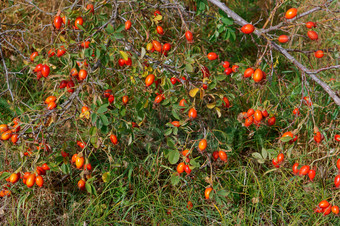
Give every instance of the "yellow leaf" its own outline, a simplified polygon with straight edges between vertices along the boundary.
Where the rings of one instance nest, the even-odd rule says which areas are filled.
[[[199,88],[195,88],[189,91],[189,95],[192,97],[195,97],[197,93],[199,90]]]
[[[219,118],[221,117],[221,113],[220,109],[216,107],[217,108],[215,108]]]
[[[127,61],[128,59],[128,54],[127,53],[123,51],[119,51],[124,60]]]
[[[65,38],[63,37],[65,36],[59,36],[60,40],[63,42],[67,42]]]
[[[162,20],[162,16],[161,15],[157,15],[154,19],[155,22],[158,22]]]
[[[201,88],[200,91],[200,99],[203,100],[204,94],[205,92],[203,88]]]
[[[212,102],[214,103],[207,104],[207,107],[210,109],[214,108],[216,106],[216,102]]]
[[[130,76],[131,81],[134,85],[135,84],[135,80],[133,76]]]
[[[108,172],[104,173],[102,176],[102,180],[106,183],[108,180],[109,175],[110,177],[110,173]]]
[[[144,105],[144,108],[147,108],[148,106],[149,100],[147,100]]]
[[[90,112],[88,111],[84,111],[86,112],[82,112],[80,115],[80,118],[84,118],[85,117],[87,119],[91,118],[90,117]]]
[[[165,84],[165,80],[163,76],[161,79],[161,86],[164,86]]]

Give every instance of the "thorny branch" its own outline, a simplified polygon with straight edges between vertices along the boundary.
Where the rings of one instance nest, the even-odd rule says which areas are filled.
[[[336,104],[340,106],[340,99],[334,91],[324,82],[319,79],[316,75],[318,72],[323,71],[329,69],[335,69],[340,67],[339,65],[334,66],[326,68],[322,68],[314,71],[307,68],[303,65],[290,54],[289,55],[288,51],[281,46],[272,41],[266,36],[264,31],[260,29],[255,29],[254,33],[261,38],[266,40],[270,43],[273,48],[280,52],[290,61],[301,70],[307,74],[308,74],[310,78],[320,85],[329,95],[334,101]],[[230,18],[234,19],[235,23],[241,26],[242,26],[249,23],[233,11],[230,9],[223,3],[218,0],[210,0],[208,1],[215,5],[226,13]],[[321,10],[321,7],[317,7],[313,9],[302,14],[298,17],[295,19],[297,19],[316,11]],[[330,4],[333,0],[330,0],[326,3]]]

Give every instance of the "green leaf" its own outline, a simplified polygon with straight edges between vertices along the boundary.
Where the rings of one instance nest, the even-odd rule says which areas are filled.
[[[170,148],[176,148],[174,140],[170,137],[167,137],[167,146]]]
[[[107,116],[103,114],[101,115],[100,116],[100,117],[103,123],[103,125],[107,126],[108,124],[109,126],[109,121],[107,117],[105,117]]]
[[[70,172],[70,165],[68,164],[63,163],[61,167],[62,172],[65,174],[69,174]]]
[[[165,130],[164,135],[165,136],[169,136],[172,132],[172,128],[167,128],[169,129]]]
[[[120,39],[124,38],[124,35],[121,33],[115,33],[111,36],[116,39]]]
[[[180,155],[178,150],[170,150],[170,152],[168,154],[168,159],[171,165],[172,164],[176,164],[178,162]]]
[[[106,108],[110,105],[109,104],[105,104],[101,106],[100,106],[98,110],[97,111],[98,115],[99,114],[106,112],[108,109]]]
[[[186,64],[186,71],[190,73],[194,71],[193,66],[190,64]]]
[[[180,177],[177,175],[175,174],[171,176],[171,184],[173,185],[177,185],[180,181]]]
[[[180,118],[177,112],[178,111],[172,110],[172,114],[174,117],[175,118],[178,120],[180,120]]]
[[[91,184],[86,182],[85,185],[85,189],[86,187],[87,192],[93,195],[97,195],[97,193],[95,187]]]
[[[108,24],[108,25],[105,29],[108,34],[112,34],[114,31],[114,29],[112,25],[110,24]]]
[[[222,23],[226,25],[227,26],[228,26],[233,24],[233,20],[229,18],[225,17],[221,18]]]
[[[95,113],[92,113],[91,117],[92,121],[92,123],[95,123],[97,120],[97,116],[99,116]]]
[[[220,190],[216,193],[220,196],[224,196],[224,197],[228,195],[228,192],[225,190]]]
[[[287,142],[293,139],[292,137],[288,136],[284,137],[282,137],[279,139],[283,142]]]

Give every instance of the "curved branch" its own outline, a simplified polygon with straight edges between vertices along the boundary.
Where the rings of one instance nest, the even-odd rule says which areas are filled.
[[[255,29],[254,33],[258,36],[264,39],[270,43],[272,47],[280,52],[290,61],[301,70],[307,74],[309,75],[309,77],[317,83],[325,90],[338,106],[340,106],[340,99],[337,95],[331,88],[331,87],[321,80],[316,76],[317,73],[324,70],[331,69],[339,68],[339,65],[327,68],[323,68],[315,71],[313,71],[307,68],[293,57],[292,55],[288,53],[288,51],[279,45],[269,39],[261,30],[257,29]],[[226,6],[226,5],[218,0],[207,0],[210,2],[215,5],[223,11],[230,17],[234,19],[235,23],[241,26],[242,26],[249,23],[248,22]],[[332,2],[334,0],[328,0],[328,4]]]

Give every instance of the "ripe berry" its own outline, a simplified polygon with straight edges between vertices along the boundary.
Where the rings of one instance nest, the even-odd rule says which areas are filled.
[[[173,76],[170,80],[173,85],[175,85],[177,81],[178,80],[174,77]]]
[[[81,17],[77,17],[75,21],[75,29],[79,29],[77,25],[81,25],[82,27],[84,20],[83,22],[83,18]]]
[[[290,19],[294,18],[297,14],[297,9],[296,8],[292,8],[290,9],[286,12],[285,17],[286,19]]]
[[[94,13],[94,5],[92,4],[88,4],[86,7],[86,9],[90,11],[92,13]]]
[[[184,107],[185,107],[185,106],[187,103],[188,102],[184,99],[181,99],[179,103],[179,106]],[[190,113],[189,116],[190,118]],[[197,116],[197,113],[196,114]]]
[[[33,62],[36,56],[37,57],[39,55],[38,52],[34,52],[30,55],[30,59],[32,63]]]
[[[236,73],[237,71],[238,73],[239,67],[238,65],[237,65],[233,65],[232,68],[232,72]]]
[[[200,151],[204,151],[205,150],[207,146],[207,142],[206,139],[201,139],[203,140],[200,140],[198,147],[198,148]]]
[[[254,119],[259,122],[262,120],[263,116],[261,111],[260,110],[256,110],[254,113]]]
[[[48,57],[51,57],[55,55],[55,49],[50,49],[48,52]]]
[[[298,174],[299,170],[298,169],[299,164],[297,163],[295,163],[292,168],[293,172],[295,175]]]
[[[307,33],[308,37],[312,40],[318,40],[318,34],[314,31],[308,31]]]
[[[276,158],[272,159],[272,162],[275,167],[278,168],[280,167],[278,162]]]
[[[205,189],[205,199],[207,199],[208,201],[211,191],[214,189],[211,187],[209,187]]]
[[[48,76],[50,72],[50,67],[46,65],[43,65],[41,68],[41,72],[42,74],[45,78],[48,77]]]
[[[328,205],[330,205],[328,201],[324,200],[322,201],[317,205],[321,208],[324,209],[328,207],[330,206]]]
[[[161,26],[157,26],[156,30],[159,35],[164,35],[164,31],[162,27]]]
[[[161,52],[162,51],[162,47],[161,43],[155,40],[153,40],[152,43],[154,48],[157,52]]]
[[[277,156],[277,161],[280,165],[284,160],[284,155],[285,154],[281,153]]]
[[[248,34],[253,33],[253,32],[255,29],[255,27],[251,24],[248,24],[244,25],[241,29],[241,30],[244,34]]]
[[[39,187],[42,187],[44,182],[43,177],[39,175],[39,176],[36,177],[35,182]]]
[[[180,122],[178,121],[174,121],[170,123],[172,124],[172,125],[176,127],[180,127]]]
[[[65,51],[64,46],[61,46],[61,48],[57,50],[57,57],[59,57],[63,56],[66,52],[66,49]]]
[[[231,64],[227,61],[221,62],[223,63],[222,67],[223,65],[223,69],[224,67],[225,69],[229,67],[230,65]]]
[[[232,73],[232,69],[229,67],[230,68],[226,68],[224,71],[224,72],[226,75],[230,75]]]
[[[125,30],[129,30],[131,27],[131,21],[129,20],[128,19],[125,23]]]
[[[54,96],[50,96],[46,98],[45,103],[48,104],[52,102],[55,102],[56,101],[56,97]]]
[[[319,50],[315,52],[315,57],[317,58],[321,58],[325,55],[324,54],[322,50]]]
[[[171,50],[171,44],[167,43],[166,42],[163,46],[163,51],[165,51],[166,52]]]
[[[336,188],[338,188],[340,185],[340,175],[337,175],[335,178],[334,183]]]
[[[316,25],[314,22],[309,21],[309,22],[306,23],[306,27],[310,29],[317,26]]]
[[[180,174],[184,172],[185,170],[185,164],[186,163],[182,162],[178,164],[177,167],[177,172]]]
[[[216,161],[219,157],[219,151],[214,151],[212,155],[214,160]]]
[[[30,174],[26,180],[26,184],[28,188],[29,186],[29,188],[33,186],[35,183],[35,181],[36,177],[34,173]]]
[[[339,213],[339,207],[337,206],[332,206],[331,210],[333,214],[334,213],[336,215],[340,214]]]
[[[112,135],[114,134],[110,135],[110,140],[114,145],[118,144],[118,137],[117,139],[116,135]]]
[[[54,22],[53,22],[55,29],[59,30],[61,28],[62,24],[62,18],[60,16],[56,16],[54,19]]]
[[[295,108],[293,111],[293,115],[300,115],[299,108]]]
[[[202,66],[201,69],[202,75],[203,73],[203,78],[209,78],[210,77],[210,73],[209,69],[205,66]]]
[[[78,76],[79,80],[85,80],[87,76],[87,71],[82,69],[82,70],[79,71]]]
[[[123,104],[126,105],[127,104],[129,100],[128,96],[123,96],[122,99]]]
[[[247,68],[244,73],[244,78],[247,78],[252,76],[254,72],[254,69],[252,68]]]
[[[289,41],[289,37],[286,35],[280,35],[278,39],[279,42],[281,43],[285,43]]]
[[[185,165],[184,169],[188,176],[191,172],[191,170],[189,166],[187,165]]]
[[[212,52],[210,52],[207,56],[208,59],[212,61],[212,60],[216,60],[218,57],[216,53]]]
[[[80,190],[84,190],[85,188],[85,181],[81,179],[81,180],[78,181],[77,185]]]
[[[191,108],[188,113],[189,118],[191,119],[195,119],[197,116],[197,112],[195,108]]]
[[[75,163],[77,168],[80,169],[83,167],[85,159],[83,158],[85,157],[77,157],[76,162]]]
[[[224,151],[220,150],[218,153],[219,158],[223,161],[226,162],[227,162],[227,155]]]
[[[58,105],[54,102],[50,102],[47,107],[48,110],[52,110]]]
[[[310,166],[306,165],[304,167],[303,165],[300,169],[299,173],[300,177],[302,175],[307,175],[310,169]]]
[[[147,76],[145,80],[145,83],[147,87],[148,87],[153,84],[155,77],[153,74],[151,74]]]
[[[20,177],[17,173],[12,173],[9,178],[9,182],[13,183],[14,185],[18,180],[19,182]]]
[[[311,181],[313,181],[314,177],[315,179],[316,171],[314,170],[309,170],[308,175],[308,176]]]
[[[186,31],[185,36],[188,42],[191,43],[193,42],[193,35],[191,31]]]
[[[231,107],[230,106],[230,103],[227,97],[223,97],[224,104],[223,105],[227,108]]]
[[[256,82],[260,82],[263,78],[263,73],[261,69],[256,69],[253,75],[253,80]]]

